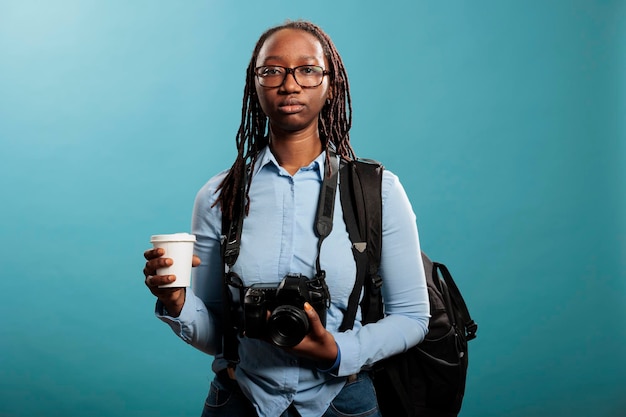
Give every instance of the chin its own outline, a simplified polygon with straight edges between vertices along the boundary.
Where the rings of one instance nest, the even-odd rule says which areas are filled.
[[[311,123],[304,122],[298,121],[288,121],[282,120],[279,122],[275,122],[271,124],[277,129],[281,130],[285,132],[296,132],[300,131],[305,130],[311,126]]]

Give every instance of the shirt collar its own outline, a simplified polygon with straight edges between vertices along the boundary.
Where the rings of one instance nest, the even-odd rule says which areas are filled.
[[[253,177],[263,168],[270,164],[274,166],[278,169],[280,169],[280,166],[275,157],[271,151],[268,145],[263,148],[260,152],[254,167]],[[326,151],[321,151],[323,152],[309,164],[308,168],[317,172],[320,180],[324,178],[324,174],[323,170],[325,165]]]

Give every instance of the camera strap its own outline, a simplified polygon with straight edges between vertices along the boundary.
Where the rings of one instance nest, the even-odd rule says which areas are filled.
[[[238,351],[238,342],[239,322],[235,316],[239,313],[240,305],[233,298],[241,297],[241,293],[243,286],[242,280],[232,269],[239,255],[246,200],[246,189],[250,173],[248,164],[235,200],[234,211],[232,219],[222,218],[222,256],[224,264],[224,271],[222,291],[223,315],[223,356],[231,365],[239,362]],[[332,230],[336,192],[338,184],[339,160],[333,147],[330,144],[327,150],[329,164],[326,165],[318,203],[314,227],[318,237],[316,267],[316,277],[325,292],[328,305],[330,305],[330,294],[325,279],[325,271],[321,269],[320,256],[322,242],[329,235]],[[233,290],[240,293],[239,295],[233,294]]]
[[[222,227],[221,246],[224,269],[222,291],[223,341],[223,354],[230,367],[239,362],[237,334],[239,333],[240,322],[239,317],[241,306],[241,299],[243,291],[243,284],[241,278],[231,270],[239,255],[241,237],[245,212],[247,179],[249,174],[249,165],[246,165],[240,188],[235,197],[232,219],[227,219],[222,212]]]
[[[248,163],[244,169],[239,189],[236,194],[233,209],[232,219],[228,220],[222,213],[222,242],[221,246],[222,250],[222,257],[224,261],[227,273],[236,262],[240,251],[240,244],[246,205],[246,189],[250,172],[250,166]]]
[[[327,303],[326,307],[330,308],[331,295],[325,280],[325,271],[321,269],[320,257],[323,240],[329,235],[332,230],[336,192],[338,184],[339,160],[331,144],[327,151],[329,156],[327,159],[329,162],[326,167],[319,197],[315,223],[315,229],[318,239],[316,265],[316,279],[324,292]]]

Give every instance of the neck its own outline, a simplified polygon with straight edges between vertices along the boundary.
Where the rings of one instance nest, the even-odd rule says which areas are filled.
[[[278,134],[272,131],[270,135],[270,140],[269,145],[280,166],[293,175],[302,167],[308,166],[313,160],[319,156],[323,149],[317,128],[314,133],[308,132],[302,132],[286,134]]]

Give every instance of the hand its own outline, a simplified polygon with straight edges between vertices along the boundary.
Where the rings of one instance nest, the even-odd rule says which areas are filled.
[[[174,261],[170,258],[163,258],[164,252],[163,248],[152,248],[144,252],[144,257],[147,261],[143,270],[145,278],[145,284],[151,292],[154,295],[161,301],[171,316],[176,317],[180,314],[185,301],[185,288],[159,288],[159,286],[171,283],[177,278],[173,275],[156,275],[156,269],[171,266]],[[201,261],[196,255],[193,255],[192,266],[194,267],[200,265]]]
[[[310,326],[310,331],[300,343],[289,350],[299,356],[305,357],[314,360],[318,363],[318,368],[323,369],[330,368],[334,363],[338,354],[338,349],[333,335],[325,329],[321,322],[319,317],[316,311],[309,303],[305,303],[304,310],[308,317]]]

